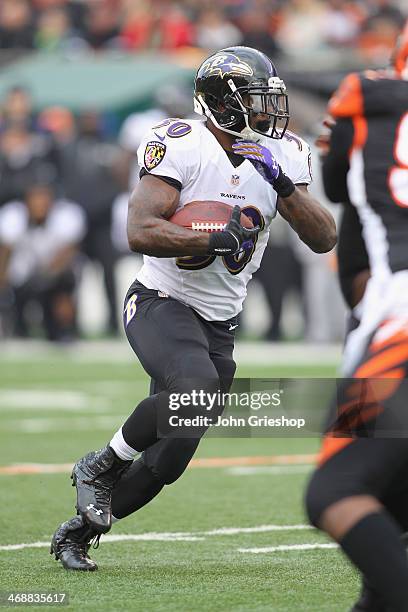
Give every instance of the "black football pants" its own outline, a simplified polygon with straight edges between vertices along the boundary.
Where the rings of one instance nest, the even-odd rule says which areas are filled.
[[[189,393],[192,389],[198,387],[206,392],[226,391],[230,388],[236,368],[232,355],[234,346],[235,319],[217,322],[203,320],[194,310],[178,301],[135,282],[131,287],[125,299],[124,323],[129,342],[140,362],[152,380],[151,395],[140,403],[122,427],[123,437],[128,445],[142,453],[113,492],[112,505],[114,517],[121,518],[140,508],[153,498],[166,484],[170,484],[179,478],[186,468],[207,428],[195,428],[192,436],[184,430],[180,436],[174,431],[162,432],[168,413],[169,394]],[[184,410],[187,415],[191,407],[187,406]]]

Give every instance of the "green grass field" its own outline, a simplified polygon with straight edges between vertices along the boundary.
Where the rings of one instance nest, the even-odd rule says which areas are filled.
[[[4,468],[13,464],[57,464],[72,463],[87,451],[103,446],[138,401],[147,394],[148,380],[134,360],[110,361],[109,354],[80,360],[69,352],[54,350],[36,357],[35,351],[15,357],[0,356],[0,403],[1,415],[0,460],[1,511],[0,518],[0,591],[29,592],[52,591],[68,593],[70,610],[199,611],[229,611],[324,612],[347,611],[358,593],[358,577],[337,549],[329,548],[300,549],[298,545],[327,543],[324,537],[307,526],[302,507],[303,488],[313,466],[306,464],[239,466],[192,467],[173,485],[168,487],[148,506],[114,526],[112,535],[135,535],[134,539],[102,537],[100,548],[92,553],[100,568],[95,574],[68,573],[48,554],[47,543],[57,525],[74,514],[75,492],[71,487],[68,473],[42,473],[45,468],[36,466],[39,473],[6,474]],[[318,439],[239,439],[208,438],[201,443],[197,458],[220,458],[309,454],[317,451]],[[335,365],[322,360],[322,364],[282,366],[240,366],[239,376],[329,376],[335,373]],[[14,550],[6,546],[27,544]]]

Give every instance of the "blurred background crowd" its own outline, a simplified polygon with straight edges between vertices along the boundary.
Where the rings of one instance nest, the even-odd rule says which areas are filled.
[[[142,260],[128,251],[125,228],[128,196],[138,179],[136,152],[144,132],[165,117],[192,117],[192,84],[194,69],[210,51],[237,43],[262,49],[276,62],[288,85],[293,119],[290,128],[313,143],[328,97],[344,73],[353,68],[385,65],[407,15],[406,1],[376,0],[220,0],[216,2],[204,0],[0,0],[0,337],[45,337],[54,341],[68,341],[79,337],[119,333],[123,297]],[[316,256],[305,248],[283,220],[275,219],[263,266],[252,281],[241,323],[242,335],[273,340],[304,338],[316,342],[336,341],[342,337],[344,308],[336,282],[336,254]],[[324,202],[319,173],[319,161],[312,146],[315,173],[313,191]],[[91,73],[82,72],[89,65]]]
[[[82,51],[120,49],[135,53],[144,49],[160,49],[171,50],[188,46],[214,49],[233,44],[254,46],[272,55],[279,53],[303,53],[307,50],[324,47],[350,46],[367,53],[378,52],[391,44],[404,19],[403,10],[405,1],[379,0],[218,0],[103,0],[2,0],[0,7],[0,49],[34,49],[50,52],[63,49]]]

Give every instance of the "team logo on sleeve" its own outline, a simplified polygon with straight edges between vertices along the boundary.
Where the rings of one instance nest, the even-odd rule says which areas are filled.
[[[166,152],[166,146],[164,143],[156,141],[151,141],[147,143],[144,155],[144,165],[147,170],[151,170],[155,168],[160,164],[164,157]]]

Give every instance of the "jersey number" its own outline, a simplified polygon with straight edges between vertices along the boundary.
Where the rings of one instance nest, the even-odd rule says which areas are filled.
[[[397,128],[396,139],[394,147],[394,157],[398,165],[392,167],[389,173],[388,180],[389,188],[393,199],[398,206],[403,207],[408,207],[408,111],[403,116]]]
[[[256,247],[257,236],[242,251],[234,255],[223,256],[222,261],[227,270],[233,275],[239,274],[251,260]],[[180,257],[175,260],[178,268],[185,270],[199,270],[205,268],[214,262],[216,258],[215,254],[210,256],[194,256]],[[264,218],[258,209],[253,206],[246,206],[240,210],[247,216],[251,218],[254,226],[259,226],[263,230],[265,225]]]

